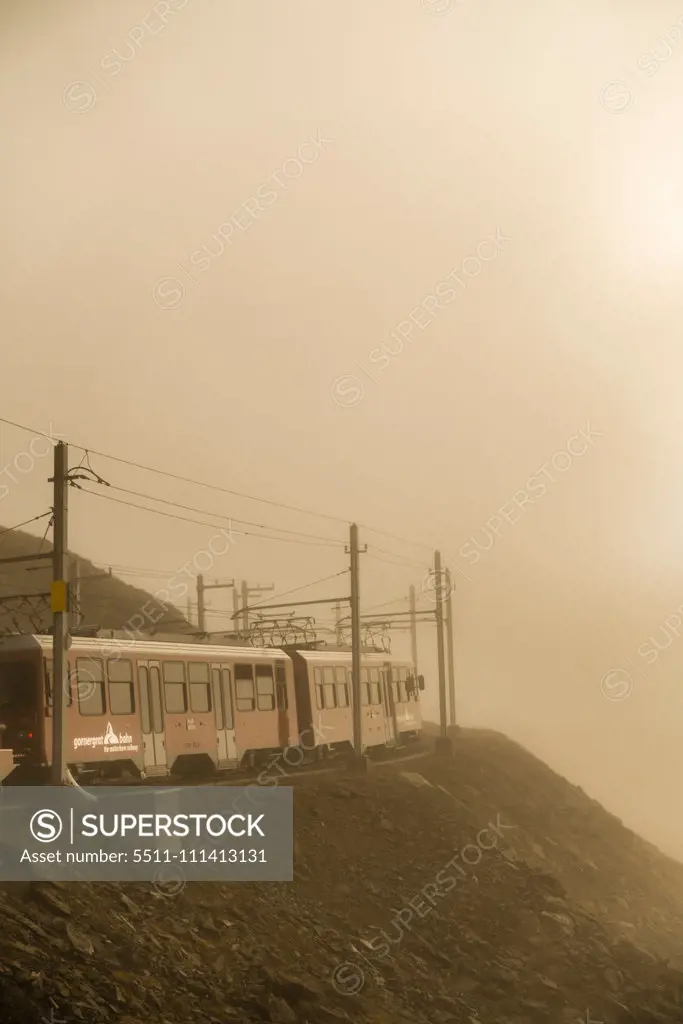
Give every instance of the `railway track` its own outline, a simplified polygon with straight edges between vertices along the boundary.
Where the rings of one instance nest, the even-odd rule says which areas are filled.
[[[141,778],[127,777],[105,779],[82,776],[75,780],[71,775],[71,784],[81,788],[105,788],[114,786],[139,787],[170,787],[183,788],[195,786],[246,786],[251,784],[270,785],[305,777],[345,774],[355,770],[349,763],[349,756],[339,752],[321,761],[308,756],[298,765],[289,765],[282,754],[276,755],[264,765],[257,768],[229,770],[204,774],[158,776]],[[429,739],[390,749],[376,749],[366,755],[368,764],[374,766],[388,766],[419,759],[432,752],[433,744]],[[32,774],[19,773],[13,780],[7,779],[4,784],[8,787],[46,785],[45,779]]]

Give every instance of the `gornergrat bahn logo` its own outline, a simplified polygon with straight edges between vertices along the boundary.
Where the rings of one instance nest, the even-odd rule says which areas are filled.
[[[112,723],[108,721],[104,735],[93,737],[76,737],[73,742],[74,746],[74,750],[85,747],[90,748],[95,748],[102,747],[104,751],[113,753],[116,752],[138,752],[138,745],[133,745],[133,737],[128,733],[122,732],[118,734],[114,731]]]

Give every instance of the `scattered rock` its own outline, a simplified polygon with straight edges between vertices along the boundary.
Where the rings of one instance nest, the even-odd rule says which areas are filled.
[[[588,1006],[591,1020],[614,1024],[630,1021],[682,1024],[683,975],[659,959],[664,954],[678,965],[683,915],[683,868],[662,857],[537,762],[499,738],[488,746],[469,740],[457,749],[453,767],[431,758],[419,762],[424,786],[387,767],[344,783],[315,779],[298,782],[295,793],[297,883],[188,884],[181,898],[152,898],[152,884],[35,884],[29,895],[0,890],[0,1017],[2,1024],[29,1024],[62,1019],[71,1024],[389,1024],[585,1024]],[[506,832],[471,865],[459,854],[498,819],[515,825],[513,853]],[[543,863],[529,836],[543,836]]]
[[[71,923],[66,923],[66,933],[73,947],[85,956],[91,956],[94,951],[93,944],[87,936],[75,928]]]

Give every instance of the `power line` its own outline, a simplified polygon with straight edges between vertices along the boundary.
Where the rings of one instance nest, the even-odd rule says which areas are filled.
[[[433,551],[433,547],[422,542],[417,542],[386,531],[373,528],[363,524],[359,524],[360,528],[373,533],[404,543],[412,544],[412,545],[423,548],[426,550]]]
[[[148,466],[126,459],[98,451],[69,441],[69,445],[87,454],[94,455],[115,462],[172,479],[250,500],[295,512],[348,525],[348,520],[338,517],[251,495],[214,484],[196,480],[178,474]],[[26,432],[52,439],[49,435],[44,432],[2,417],[0,417],[0,423],[4,423]]]
[[[209,527],[215,529],[219,524],[185,517],[140,505],[120,499],[115,498],[105,493],[93,491],[78,485],[78,489],[84,493],[126,506],[176,520]],[[288,543],[296,543],[313,546],[339,547],[340,542],[323,542],[300,540],[283,537],[268,537],[262,534],[255,534],[248,531],[232,531],[239,536],[257,536],[263,539],[278,541]]]
[[[9,528],[0,527],[0,542],[8,534],[20,529],[25,526],[42,519],[48,516],[52,518],[52,510],[41,514],[21,523]],[[41,548],[43,542],[45,538],[41,542]]]
[[[202,514],[206,514],[238,523],[262,529],[272,530],[294,536],[320,540],[343,546],[344,542],[327,537],[301,532],[240,519],[221,513],[188,505],[125,488],[115,486],[110,484],[109,486],[112,490],[148,500]]]
[[[114,456],[75,444],[72,446],[93,455],[172,479],[198,486],[204,487],[234,496],[307,515],[347,525],[347,520],[338,517],[309,510],[284,503],[247,494],[217,485],[195,480],[187,477],[140,464],[133,461]]]
[[[382,608],[392,604],[401,603],[410,599],[406,596],[403,596],[363,609],[362,613],[364,614],[370,611],[374,610],[378,608]]]
[[[143,575],[154,578],[170,577],[174,575],[177,570],[151,569],[140,567],[134,567],[108,563],[106,568],[111,568],[112,571]]]
[[[92,455],[171,479],[264,504],[294,512],[342,524],[348,526],[348,520],[343,518],[256,496],[178,474],[162,470],[126,459],[69,442],[75,448],[82,451],[85,456]],[[432,551],[431,546],[386,531],[360,524],[365,530],[388,537],[401,543],[406,543]],[[42,436],[52,440],[51,435],[0,416],[0,422],[32,434]],[[265,527],[272,529],[280,529],[276,527]]]
[[[394,556],[391,558],[383,557],[383,555],[392,555],[392,553],[384,551],[375,547],[372,548],[368,547],[367,557],[381,562],[402,568],[406,567],[413,568],[417,567],[424,572],[426,567],[422,564],[404,559]],[[374,551],[382,551],[382,555],[374,554],[371,552]]]
[[[156,580],[169,581],[176,573],[160,573],[133,571],[114,566],[108,566],[117,577],[126,578],[130,578],[138,580]]]
[[[344,575],[349,572],[349,569],[345,569],[331,575],[301,586],[292,589],[273,596],[267,599],[269,602],[276,599],[296,593],[308,588]],[[252,608],[257,608],[264,601],[251,605]]]

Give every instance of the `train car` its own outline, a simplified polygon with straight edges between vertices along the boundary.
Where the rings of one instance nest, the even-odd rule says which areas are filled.
[[[260,758],[299,742],[292,662],[282,651],[190,643],[95,638],[73,638],[68,654],[66,725],[66,762],[76,778],[91,775],[115,777],[127,772],[143,777],[210,768],[222,770],[259,762]],[[45,769],[51,764],[53,700],[52,636],[25,635],[5,638],[0,645],[0,721],[5,727],[0,734],[0,745],[14,751],[15,762],[26,769]]]
[[[314,730],[318,747],[339,750],[353,746],[352,683],[351,673],[352,657],[350,650],[323,649],[292,651],[298,718],[302,734]],[[425,688],[422,677],[415,681],[413,666],[409,662],[379,653],[363,652],[361,658],[361,694],[362,698],[361,725],[362,743],[365,750],[386,746],[390,747],[409,739],[418,738],[421,727],[421,712],[418,690]]]

